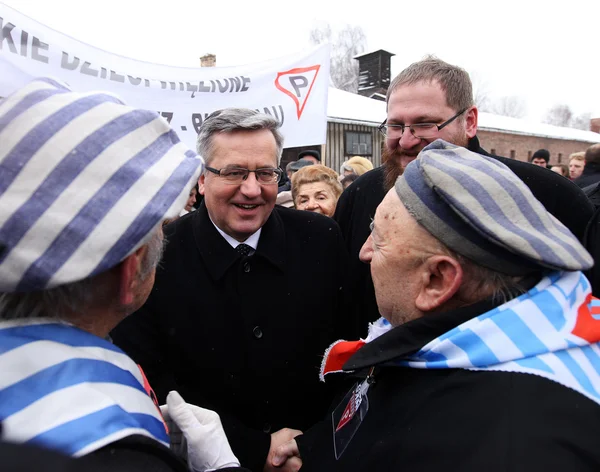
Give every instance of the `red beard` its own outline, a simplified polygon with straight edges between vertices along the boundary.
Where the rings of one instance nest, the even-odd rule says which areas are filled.
[[[392,151],[391,151],[386,147],[384,147],[382,157],[384,165],[384,188],[387,193],[394,185],[397,179],[403,173],[404,169],[401,165],[401,157],[406,155],[399,147]]]

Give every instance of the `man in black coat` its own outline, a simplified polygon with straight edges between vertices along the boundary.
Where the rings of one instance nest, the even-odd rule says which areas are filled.
[[[585,166],[581,175],[581,176],[574,180],[575,184],[582,188],[588,187],[596,183],[600,182],[600,143],[590,146],[585,153]]]
[[[188,402],[216,410],[220,416],[233,450],[243,465],[255,471],[269,470],[268,452],[318,421],[332,398],[317,378],[323,350],[338,336],[345,336],[346,313],[341,305],[347,259],[339,228],[335,221],[317,214],[276,207],[277,184],[281,171],[277,167],[283,143],[277,122],[269,116],[245,109],[227,109],[212,115],[205,121],[198,137],[198,152],[206,159],[206,169],[199,182],[204,201],[198,210],[179,219],[164,229],[168,243],[149,301],[113,334],[114,341],[142,365],[160,401],[170,390],[177,389]]]
[[[572,233],[545,210],[528,189],[505,165],[440,140],[429,145],[415,162],[411,162],[377,209],[372,231],[360,254],[371,267],[378,305],[383,317],[371,326],[365,341],[335,343],[327,352],[322,371],[324,377],[343,376],[356,385],[320,425],[307,432],[299,450],[294,440],[278,449],[277,464],[290,455],[301,454],[304,472],[321,471],[475,471],[600,470],[600,451],[596,445],[600,429],[600,324],[597,314],[600,301],[591,296],[589,283],[581,271],[592,266],[592,259]]]
[[[366,334],[367,323],[379,317],[368,267],[359,261],[358,254],[369,233],[369,227],[377,207],[408,163],[413,160],[426,145],[439,138],[483,155],[490,156],[480,146],[477,136],[478,111],[473,101],[472,86],[468,74],[462,69],[436,58],[430,57],[411,65],[398,75],[389,86],[387,97],[387,117],[380,129],[386,137],[383,155],[385,164],[361,176],[340,197],[334,217],[339,224],[350,255],[351,292],[357,294],[353,303],[361,334]],[[593,212],[593,208],[582,191],[577,186],[553,172],[524,162],[493,156],[497,160],[505,164],[522,179],[548,211],[565,224],[579,239],[583,238],[587,223]]]

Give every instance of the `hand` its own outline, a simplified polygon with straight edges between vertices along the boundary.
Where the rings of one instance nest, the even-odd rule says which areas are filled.
[[[209,469],[218,469],[226,467],[239,467],[240,463],[232,451],[222,426],[219,416],[216,412],[186,403],[177,391],[171,391],[167,397],[167,406],[161,406],[161,411],[170,429],[171,445],[173,452],[184,457],[186,452],[189,467],[196,472],[203,472]]]
[[[299,449],[295,439],[291,439],[291,440],[281,445],[276,449],[271,462],[274,467],[283,467],[284,469],[296,471],[302,466],[302,461],[300,457]],[[297,464],[299,468],[294,468]]]
[[[277,470],[282,470],[286,472],[294,472],[300,469],[302,462],[298,453],[293,457],[287,456],[282,460],[278,460],[275,464],[274,459],[277,452],[280,447],[293,440],[297,436],[302,434],[302,431],[288,428],[284,428],[271,434],[271,443],[265,466],[263,472],[271,472]]]

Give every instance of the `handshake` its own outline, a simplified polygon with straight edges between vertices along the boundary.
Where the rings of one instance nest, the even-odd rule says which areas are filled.
[[[167,397],[167,404],[159,407],[169,430],[170,443],[171,451],[182,459],[186,460],[190,469],[195,472],[202,472],[216,470],[224,468],[240,467],[240,462],[233,453],[221,423],[219,416],[216,412],[186,403],[177,391],[171,391]],[[302,432],[286,428],[271,434],[271,446],[264,470],[298,471],[301,465],[296,443],[293,438]]]

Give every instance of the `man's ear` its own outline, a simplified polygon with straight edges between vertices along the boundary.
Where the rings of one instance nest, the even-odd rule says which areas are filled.
[[[478,120],[478,110],[476,106],[473,106],[465,112],[465,127],[466,133],[468,138],[471,138],[475,136],[477,132]]]
[[[202,173],[198,180],[199,192],[201,195],[205,195],[205,188],[204,184],[205,182],[205,175],[206,174]]]
[[[431,256],[423,265],[421,273],[421,285],[420,290],[415,301],[415,306],[422,312],[430,312],[437,309],[449,300],[458,292],[463,280],[463,271],[461,266],[458,261],[449,256],[441,255]]]
[[[139,275],[142,261],[147,250],[147,246],[145,245],[138,249],[133,253],[123,260],[119,266],[120,279],[119,290],[119,304],[123,306],[128,306],[135,302],[138,286],[141,282]]]

